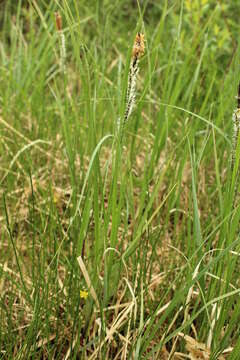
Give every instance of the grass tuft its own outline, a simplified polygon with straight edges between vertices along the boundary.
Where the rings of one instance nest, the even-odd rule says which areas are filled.
[[[231,116],[239,81],[238,15],[240,6],[232,2],[196,1],[129,2],[91,1],[22,1],[0,4],[0,180],[0,359],[7,359],[210,359],[238,359],[240,348],[239,256],[240,252],[239,223],[240,219],[239,186],[240,139],[239,134],[239,92],[232,122]]]

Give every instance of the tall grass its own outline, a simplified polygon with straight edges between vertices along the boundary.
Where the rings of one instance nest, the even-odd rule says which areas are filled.
[[[1,30],[0,113],[0,177],[2,201],[0,207],[0,353],[2,359],[177,359],[202,357],[208,359],[238,359],[240,346],[239,333],[239,229],[240,211],[238,207],[240,143],[238,133],[232,145],[232,117],[239,78],[238,19],[236,15],[239,6],[224,1],[220,4],[194,1],[151,3],[147,1],[134,3],[124,0],[118,3],[65,1],[33,1],[5,2],[0,9]],[[137,59],[138,72],[134,86],[128,86],[136,64],[136,39],[144,34],[145,54]]]

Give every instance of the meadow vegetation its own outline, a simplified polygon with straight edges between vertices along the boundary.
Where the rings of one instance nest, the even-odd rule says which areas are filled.
[[[136,0],[62,0],[22,0],[0,2],[0,289],[0,359],[240,359],[240,298],[239,175],[240,141],[237,118],[234,142],[232,115],[237,103],[240,55],[238,45],[240,4],[233,1],[193,0],[172,1]],[[136,39],[141,34],[141,50],[134,48]],[[134,76],[135,83],[129,88],[129,77]]]

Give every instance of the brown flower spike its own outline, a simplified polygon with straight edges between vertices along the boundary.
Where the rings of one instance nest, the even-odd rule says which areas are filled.
[[[58,33],[60,48],[60,67],[62,72],[64,73],[65,71],[66,51],[65,40],[65,37],[62,26],[62,16],[57,11],[55,14],[55,18],[56,26]]]
[[[144,53],[145,48],[144,43],[144,35],[139,32],[138,32],[136,36],[134,44],[132,53],[133,59],[139,59]]]
[[[62,19],[61,15],[57,12],[55,14],[56,26],[58,31],[61,31],[62,29]]]

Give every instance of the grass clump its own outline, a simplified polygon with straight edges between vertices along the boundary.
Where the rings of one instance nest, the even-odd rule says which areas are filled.
[[[0,204],[0,352],[2,359],[198,359],[239,359],[239,237],[238,174],[240,152],[238,128],[238,109],[234,113],[235,129],[233,142],[231,136],[233,123],[230,119],[239,80],[238,19],[236,15],[239,6],[227,2],[201,1],[164,2],[157,4],[146,1],[133,3],[124,0],[118,3],[74,2],[6,2],[0,6],[1,31],[0,112],[0,191],[2,200]]]

